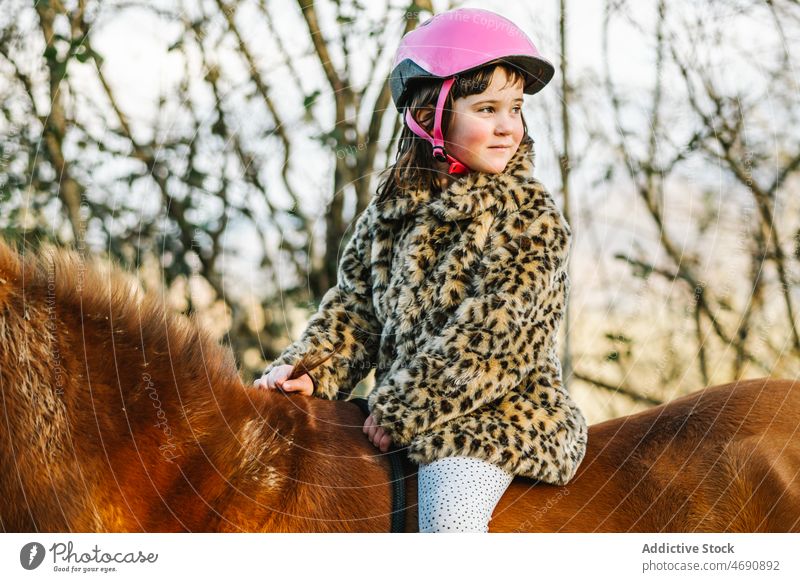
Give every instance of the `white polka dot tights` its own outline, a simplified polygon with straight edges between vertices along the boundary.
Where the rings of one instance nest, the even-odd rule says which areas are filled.
[[[513,475],[496,465],[475,457],[456,456],[439,459],[427,464],[420,464],[418,476],[418,499],[419,529],[420,533],[441,532],[488,532],[488,524],[495,506],[513,479]]]

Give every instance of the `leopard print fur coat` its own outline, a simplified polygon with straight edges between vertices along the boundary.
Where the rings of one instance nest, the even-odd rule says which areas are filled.
[[[344,398],[375,367],[375,387],[367,399],[372,414],[390,435],[395,446],[407,447],[410,459],[423,464],[442,457],[459,455],[480,457],[514,474],[554,484],[565,484],[572,478],[585,454],[587,439],[586,421],[563,384],[557,349],[557,336],[569,288],[566,266],[572,232],[549,192],[533,177],[534,151],[532,138],[526,136],[502,174],[473,172],[459,178],[442,192],[412,191],[393,201],[374,198],[359,218],[339,263],[338,283],[326,293],[301,338],[289,346],[268,368],[293,362],[302,354],[324,355],[339,347],[334,356],[313,371],[316,397]]]

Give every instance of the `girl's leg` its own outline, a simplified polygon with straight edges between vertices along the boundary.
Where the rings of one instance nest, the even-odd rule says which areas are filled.
[[[439,459],[431,463],[419,465],[418,484],[419,532],[488,532],[488,522],[497,503],[513,479],[513,475],[498,466],[474,457],[456,456]]]

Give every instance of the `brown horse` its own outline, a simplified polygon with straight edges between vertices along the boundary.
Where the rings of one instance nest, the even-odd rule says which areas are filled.
[[[0,524],[4,531],[235,531],[388,532],[391,514],[389,462],[360,431],[365,417],[354,404],[253,389],[241,382],[232,355],[187,318],[167,314],[159,298],[141,293],[117,270],[107,274],[63,250],[24,260],[0,242]],[[759,379],[705,389],[646,412],[592,426],[588,451],[577,476],[566,486],[556,487],[518,477],[500,501],[490,525],[491,531],[800,531],[800,441],[797,437],[800,385],[791,381]],[[415,470],[408,462],[406,531],[417,529]]]

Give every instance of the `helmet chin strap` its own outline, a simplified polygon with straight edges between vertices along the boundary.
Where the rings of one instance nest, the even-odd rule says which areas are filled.
[[[450,155],[445,152],[442,128],[442,123],[443,109],[448,95],[455,79],[451,77],[444,82],[439,94],[434,119],[434,134],[432,138],[415,120],[409,109],[406,109],[405,120],[412,132],[431,143],[433,147],[433,154],[434,158],[441,162],[450,162],[448,174],[464,174],[470,171],[468,167]]]

